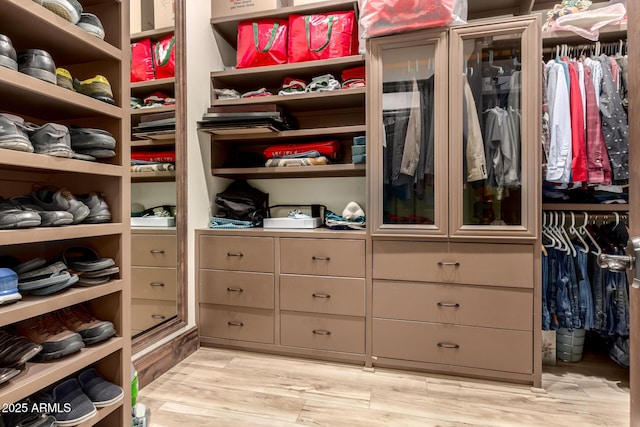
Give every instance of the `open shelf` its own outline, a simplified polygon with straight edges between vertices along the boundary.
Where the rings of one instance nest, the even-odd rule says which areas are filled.
[[[146,38],[157,39],[170,34],[174,34],[175,28],[172,26],[166,27],[156,29],[148,30],[132,34],[130,37],[132,42],[138,41]]]
[[[41,154],[29,153],[4,149],[0,149],[0,164],[3,170],[8,170],[38,172],[82,173],[89,173],[99,175],[118,177],[122,175],[123,170],[122,166],[103,163],[63,158]]]
[[[286,109],[307,111],[329,109],[338,107],[345,108],[361,107],[364,105],[366,89],[362,88],[355,88],[324,92],[320,92],[299,94],[283,96],[276,95],[253,98],[248,98],[217,100],[212,101],[212,106],[233,105],[245,105],[274,104],[282,106]]]
[[[157,171],[155,172],[131,172],[131,180],[133,183],[146,182],[170,182],[175,180],[176,176],[176,171]]]
[[[0,230],[0,240],[3,246],[32,243],[43,241],[56,241],[112,235],[121,234],[123,231],[123,224],[119,223],[111,223],[107,224],[81,224],[58,227],[40,227],[24,229]]]
[[[3,0],[2,5],[2,12],[0,16],[0,26],[3,34],[13,34],[12,43],[17,50],[36,47],[45,50],[51,54],[57,64],[77,64],[77,58],[81,58],[86,62],[107,59],[121,60],[122,54],[120,49],[92,35],[33,1],[17,0]]]
[[[587,203],[583,204],[579,203],[545,203],[541,206],[543,210],[572,211],[603,212],[629,212],[629,204],[599,204]]]
[[[234,179],[269,179],[292,178],[343,177],[352,177],[365,176],[366,168],[366,164],[334,164],[332,165],[305,166],[269,167],[247,168],[213,168],[211,173],[215,176]]]
[[[0,402],[16,402],[33,394],[35,391],[44,389],[53,384],[77,372],[79,367],[86,367],[123,348],[125,340],[120,337],[114,337],[103,343],[84,348],[77,353],[47,362],[37,363],[28,362],[24,371],[8,383],[9,387],[0,388]]]
[[[30,318],[94,299],[117,292],[122,291],[123,287],[123,280],[114,280],[105,284],[88,287],[72,287],[62,292],[47,297],[26,295],[20,300],[10,305],[4,306],[0,312],[0,324],[9,324],[16,321],[16,319],[25,319]]]
[[[148,94],[158,91],[162,92],[168,95],[173,95],[174,92],[175,78],[165,78],[161,79],[157,79],[145,81],[131,83],[131,92],[132,96],[141,98]]]
[[[570,44],[591,44],[595,43],[575,33],[568,31],[561,32],[555,32],[551,33],[545,32],[542,33],[543,45],[547,47],[554,45],[557,43]],[[627,38],[627,23],[623,23],[621,24],[603,26],[599,31],[599,40],[604,42]]]
[[[176,109],[175,104],[170,106],[156,107],[136,109],[131,109],[130,112],[132,116],[140,116],[148,114],[167,112],[175,111]]]
[[[366,125],[354,125],[352,126],[343,126],[319,128],[293,130],[277,132],[253,134],[249,133],[248,134],[218,135],[211,132],[213,129],[203,128],[199,131],[213,133],[211,134],[212,141],[233,141],[237,143],[243,143],[254,144],[257,142],[263,143],[284,142],[287,140],[297,140],[318,137],[333,137],[337,136],[346,137],[351,137],[363,135],[366,130]]]

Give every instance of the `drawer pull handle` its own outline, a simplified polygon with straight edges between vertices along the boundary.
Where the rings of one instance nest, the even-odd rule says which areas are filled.
[[[314,293],[311,295],[315,298],[322,298],[327,299],[331,297],[330,294],[320,293]]]
[[[314,329],[313,332],[313,334],[322,335],[331,335],[331,332],[327,330],[318,330]]]
[[[155,287],[164,287],[165,285],[164,283],[158,282],[154,282],[150,283],[150,286]]]
[[[441,348],[452,349],[458,349],[461,347],[457,344],[443,343],[438,343],[437,346]]]
[[[229,288],[228,286],[227,291],[230,292],[239,292],[239,293],[243,292],[243,288]]]
[[[240,321],[229,321],[226,323],[230,326],[244,326],[244,323]]]
[[[158,314],[153,314],[150,316],[154,319],[166,319],[166,316]]]
[[[244,256],[243,253],[239,252],[237,253],[233,253],[229,252],[228,251],[227,256],[232,257],[242,257]]]
[[[329,261],[330,261],[331,258],[330,257],[320,256],[312,256],[313,261],[314,260]]]
[[[150,250],[150,253],[155,254],[164,254],[165,252],[164,250],[160,249],[154,249]]]
[[[444,307],[459,308],[460,306],[460,304],[456,303],[447,303],[439,302],[436,304],[440,307]]]
[[[461,265],[460,264],[459,262],[447,262],[439,261],[438,260],[437,265],[441,267],[444,266],[453,266],[457,267]]]

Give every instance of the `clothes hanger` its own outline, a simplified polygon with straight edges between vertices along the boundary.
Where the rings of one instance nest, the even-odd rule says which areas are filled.
[[[556,239],[551,233],[549,229],[549,225],[547,223],[547,212],[543,212],[543,219],[542,232],[543,236],[545,236],[549,239],[550,243],[546,245],[543,242],[543,246],[545,246],[549,248],[555,248],[557,244],[557,240]]]
[[[574,257],[576,257],[577,253],[575,248],[568,234],[567,233],[565,226],[566,226],[566,217],[565,212],[561,212],[562,222],[562,223],[559,228],[563,237],[565,238],[565,241],[569,249],[569,253]]]
[[[575,226],[575,216],[574,212],[570,212],[571,218],[571,224],[569,227],[569,233],[572,235],[576,236],[576,237],[582,245],[583,247],[579,249],[584,253],[588,253],[589,251],[589,247],[587,243],[581,235],[580,235]]]
[[[580,228],[579,227],[579,232],[582,234],[587,236],[590,241],[594,246],[596,250],[595,252],[591,251],[592,254],[596,255],[600,255],[603,251],[594,238],[589,232],[586,227],[589,220],[589,216],[587,212],[583,212],[584,216],[584,222]]]
[[[553,230],[555,236],[558,241],[559,246],[557,249],[569,254],[571,252],[569,246],[564,237],[560,229],[559,222],[559,217],[558,212],[554,211],[552,217],[553,217],[551,229]]]

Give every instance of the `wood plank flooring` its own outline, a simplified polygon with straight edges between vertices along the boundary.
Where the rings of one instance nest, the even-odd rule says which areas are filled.
[[[578,364],[561,363],[544,369],[542,389],[534,389],[528,386],[423,373],[376,368],[374,372],[363,371],[362,366],[326,362],[223,349],[201,348],[140,391],[139,401],[151,408],[151,427],[204,426],[346,426],[350,427],[501,426],[611,426],[620,427],[629,425],[629,394],[628,371],[617,366],[605,357],[587,356]]]

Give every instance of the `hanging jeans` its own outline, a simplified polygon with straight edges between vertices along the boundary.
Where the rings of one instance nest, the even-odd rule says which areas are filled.
[[[576,246],[575,247],[577,253],[576,258],[579,293],[579,316],[585,330],[593,329],[594,325],[594,309],[591,286],[589,282],[587,263],[587,253],[583,252],[580,247]]]
[[[626,273],[622,272],[616,272],[611,274],[614,276],[616,283],[616,288],[614,301],[616,317],[616,324],[615,331],[618,335],[625,336],[629,336],[629,299]]]
[[[549,290],[549,256],[544,254],[543,253],[541,262],[542,264],[542,330],[550,330],[551,324],[551,320],[550,313],[548,305],[548,301],[547,294]]]
[[[605,288],[604,271],[597,265],[597,256],[591,252],[588,255],[588,265],[590,273],[592,294],[594,307],[594,321],[593,330],[603,331],[606,328],[607,316],[605,308]]]
[[[559,327],[571,329],[573,328],[573,320],[570,276],[568,268],[569,263],[567,261],[568,254],[560,252],[557,252],[558,263],[557,276],[555,281],[556,289],[557,316],[558,316]]]
[[[579,290],[579,285],[576,272],[575,258],[570,254],[565,254],[564,260],[567,265],[567,269],[569,280],[568,284],[569,296],[569,300],[571,307],[571,327],[576,328],[582,328],[583,326],[580,315]]]
[[[605,327],[603,331],[603,336],[611,336],[615,334],[616,325],[615,296],[618,281],[615,273],[609,271],[605,271],[605,296],[604,300],[606,317]]]

